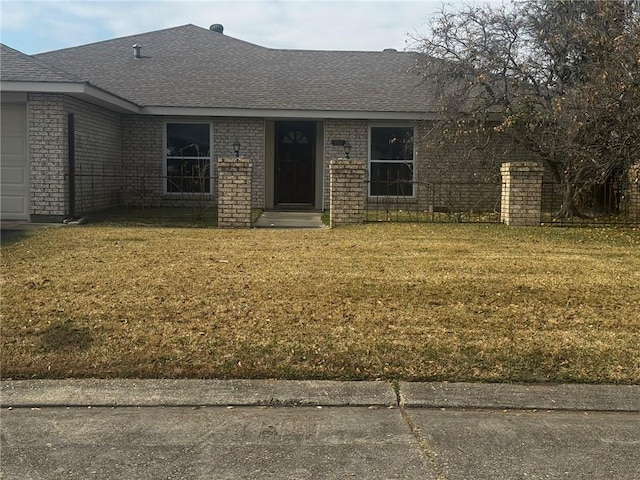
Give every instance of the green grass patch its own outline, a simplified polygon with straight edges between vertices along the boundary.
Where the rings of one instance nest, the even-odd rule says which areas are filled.
[[[328,230],[222,230],[98,225],[45,229],[2,248],[2,276],[1,371],[4,378],[60,378],[69,377],[397,379],[411,380],[640,383],[640,231],[636,229],[592,228],[509,228],[498,225],[411,224],[369,224]]]

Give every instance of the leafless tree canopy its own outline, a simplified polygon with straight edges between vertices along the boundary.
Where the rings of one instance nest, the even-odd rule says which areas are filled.
[[[416,39],[415,45],[423,54],[416,69],[428,85],[439,90],[440,105],[439,132],[444,136],[474,134],[508,136],[539,155],[565,189],[562,216],[579,214],[576,201],[581,188],[624,176],[632,164],[640,162],[640,0],[516,0],[510,5],[497,7],[469,5],[458,11],[451,11],[444,7],[432,20],[425,35]]]

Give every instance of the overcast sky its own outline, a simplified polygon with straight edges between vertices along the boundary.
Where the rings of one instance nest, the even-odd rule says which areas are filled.
[[[176,1],[141,0],[135,1],[111,0],[0,0],[1,42],[24,53],[33,54],[124,36],[188,24],[192,24],[206,28],[215,23],[223,24],[227,35],[260,45],[273,48],[334,50],[362,50],[377,51],[387,48],[405,49],[410,36],[424,31],[427,18],[442,7],[443,0],[351,0],[194,0]],[[457,8],[465,2],[481,4],[488,0],[444,0],[452,8]],[[500,4],[503,0],[489,0],[493,4]]]

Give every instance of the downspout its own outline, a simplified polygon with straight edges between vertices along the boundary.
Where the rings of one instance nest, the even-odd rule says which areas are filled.
[[[76,216],[76,204],[75,177],[76,171],[75,166],[75,117],[73,113],[68,113],[68,160],[69,182],[68,189],[69,187],[69,217],[72,221]]]

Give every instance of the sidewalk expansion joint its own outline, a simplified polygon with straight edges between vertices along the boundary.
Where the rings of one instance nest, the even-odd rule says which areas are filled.
[[[433,450],[431,445],[425,437],[424,439],[420,428],[416,426],[407,409],[400,405],[400,411],[403,419],[408,427],[411,434],[415,440],[423,458],[429,467],[436,475],[436,480],[447,480],[447,478],[444,474],[438,458],[438,454]]]

